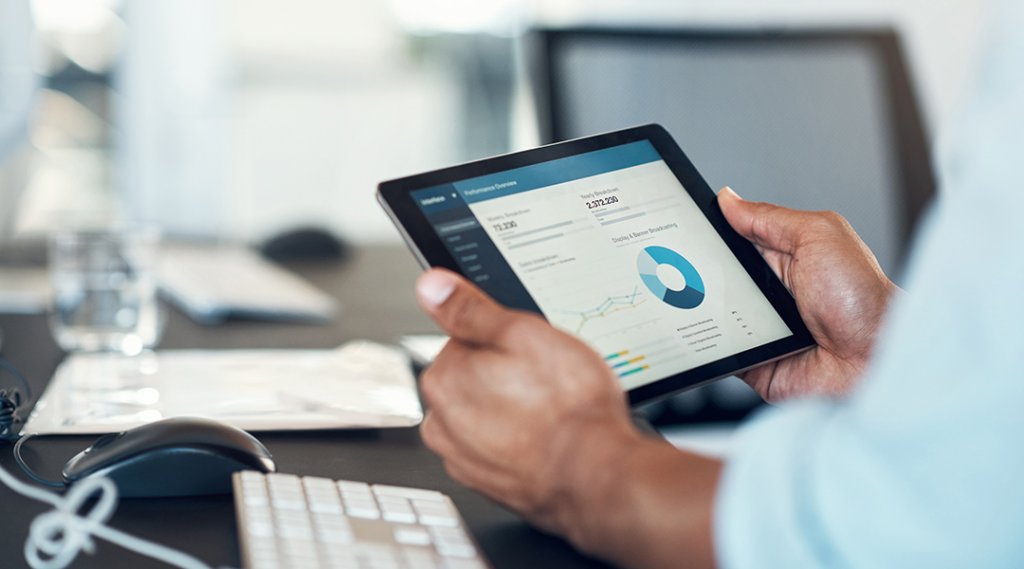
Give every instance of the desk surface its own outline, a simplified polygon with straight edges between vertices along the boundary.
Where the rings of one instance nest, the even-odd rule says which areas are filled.
[[[456,484],[447,476],[439,459],[423,446],[416,429],[259,434],[283,472],[436,489],[451,495],[495,568],[605,567],[580,555],[561,540],[540,533],[503,508]],[[320,287],[338,297],[343,305],[340,317],[329,326],[235,321],[213,327],[201,327],[172,308],[161,348],[330,348],[357,337],[392,343],[400,333],[436,332],[431,322],[416,309],[411,286],[419,270],[409,253],[402,248],[381,246],[361,249],[345,266],[304,264],[293,267]],[[187,552],[214,567],[240,564],[232,497],[122,500],[110,525]],[[5,332],[2,353],[27,375],[37,396],[63,356],[49,334],[45,316],[0,316],[0,328]],[[47,508],[0,488],[0,568],[26,567],[21,553],[30,520]],[[66,436],[35,439],[24,448],[26,459],[47,477],[57,478],[62,463],[88,445],[95,438]],[[134,555],[106,542],[99,542],[95,555],[80,555],[72,568],[154,568],[166,566]],[[19,473],[8,450],[0,451],[0,462],[9,471]]]

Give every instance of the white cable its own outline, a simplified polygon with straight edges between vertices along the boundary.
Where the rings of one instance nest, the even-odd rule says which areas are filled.
[[[90,478],[74,484],[64,497],[22,482],[0,467],[0,480],[12,490],[28,498],[53,505],[54,509],[39,515],[32,521],[24,551],[26,559],[33,569],[65,569],[83,550],[91,554],[94,550],[93,536],[97,537],[138,553],[184,569],[212,569],[205,564],[188,554],[125,533],[106,525],[117,506],[117,488],[109,478]],[[94,494],[98,501],[87,514],[81,515],[77,512]]]

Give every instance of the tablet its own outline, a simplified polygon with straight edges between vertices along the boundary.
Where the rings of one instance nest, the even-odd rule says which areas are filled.
[[[808,349],[815,343],[799,315],[793,298],[749,241],[732,230],[718,207],[715,195],[669,134],[658,125],[648,125],[547,146],[381,183],[377,197],[423,266],[444,267],[463,275],[504,306],[541,313],[551,324],[584,340],[602,357],[619,378],[632,404],[644,403]]]

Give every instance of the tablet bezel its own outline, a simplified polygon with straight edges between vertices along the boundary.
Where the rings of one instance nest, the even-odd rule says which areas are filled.
[[[411,195],[414,191],[639,141],[649,141],[788,327],[793,335],[627,390],[630,405],[648,403],[788,356],[815,346],[815,342],[799,314],[794,298],[750,242],[733,230],[720,210],[715,194],[668,132],[659,125],[650,124],[549,145],[383,182],[378,185],[377,198],[399,230],[410,249],[423,267],[443,267],[461,274],[461,270]]]

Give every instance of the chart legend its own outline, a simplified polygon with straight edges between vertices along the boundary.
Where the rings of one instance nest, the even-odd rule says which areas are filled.
[[[621,379],[649,369],[651,367],[643,362],[647,359],[647,355],[634,355],[628,349],[605,356],[605,360],[612,369]]]

